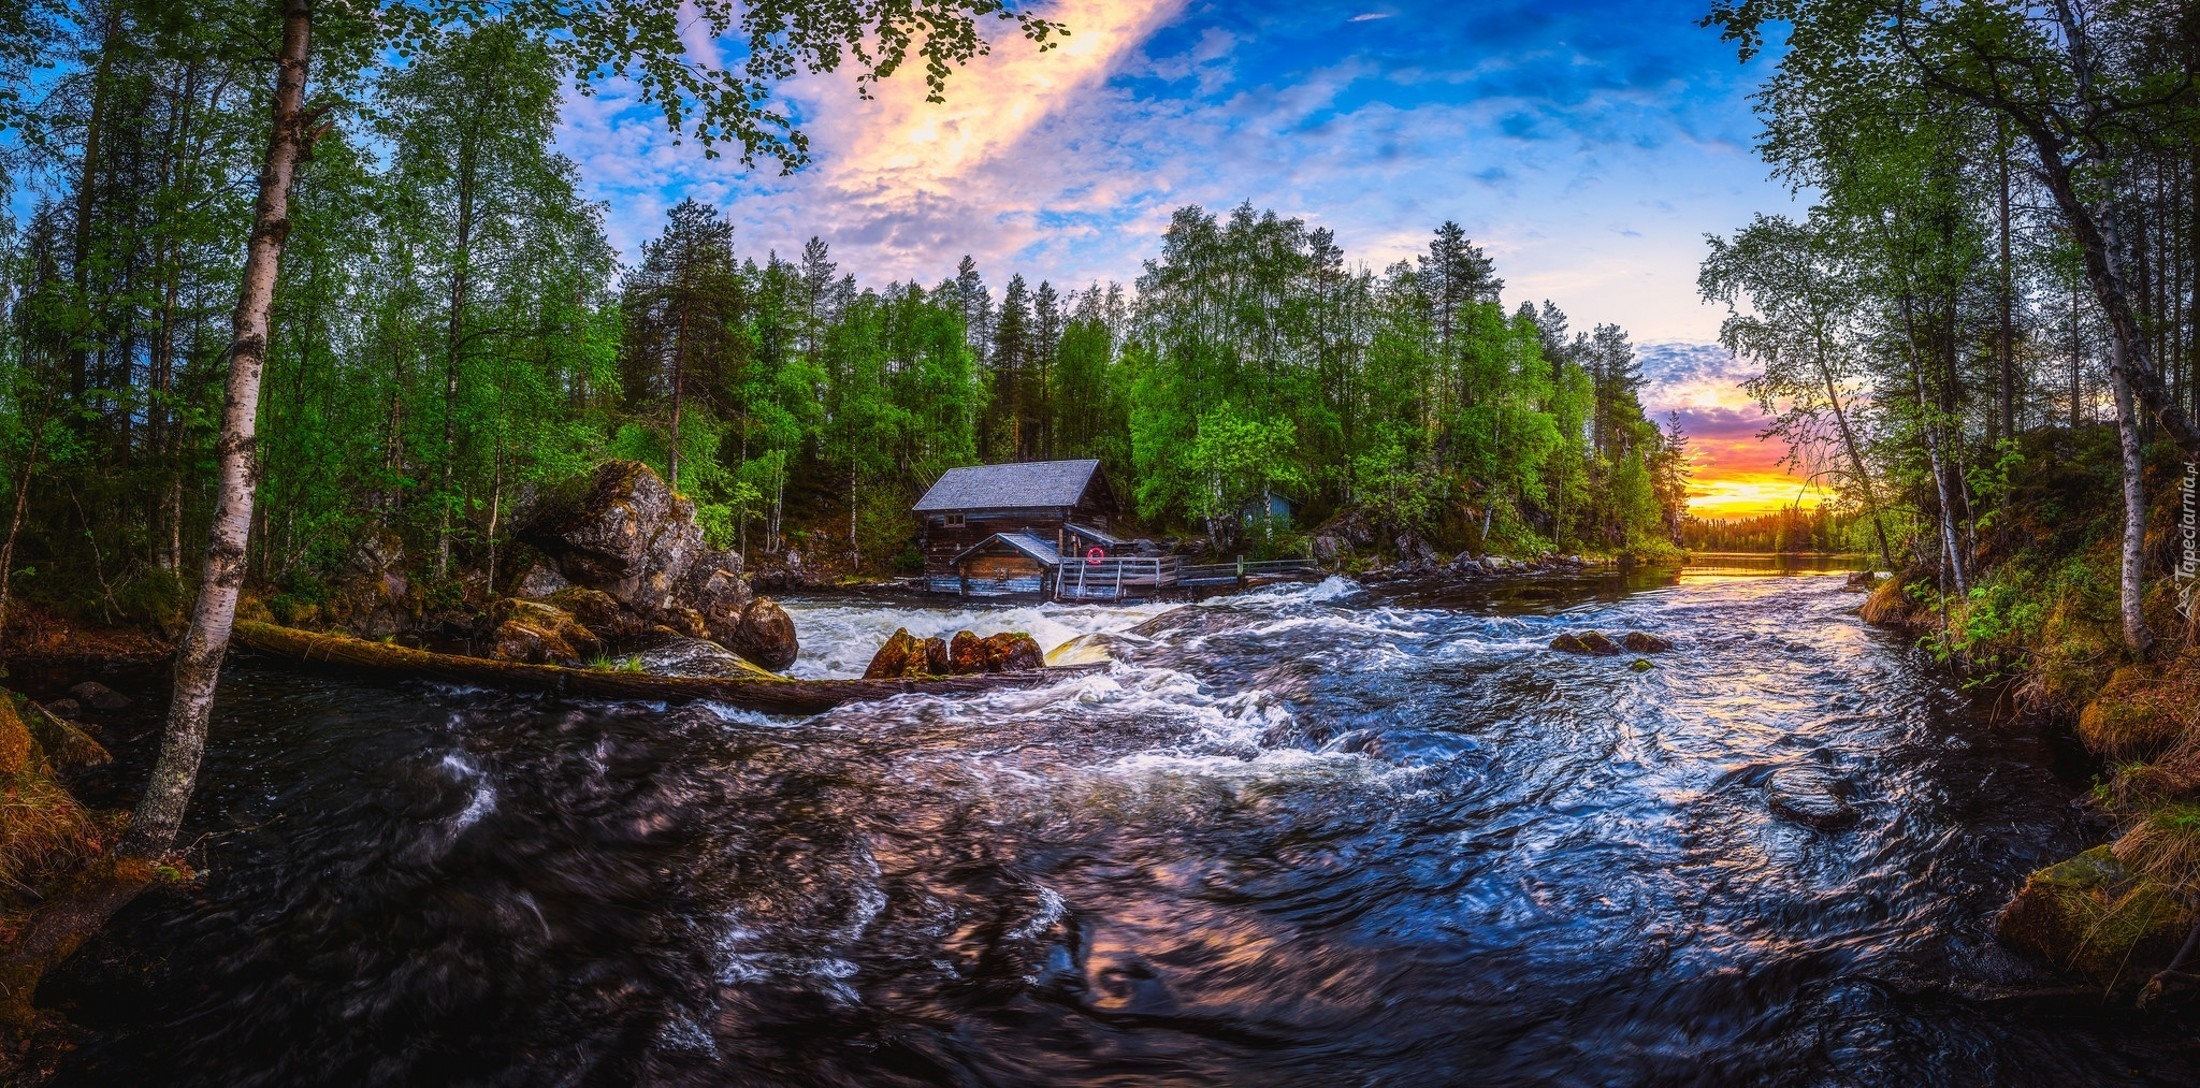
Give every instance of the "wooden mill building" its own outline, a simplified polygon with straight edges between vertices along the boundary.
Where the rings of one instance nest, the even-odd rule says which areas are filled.
[[[963,467],[947,470],[912,508],[919,518],[925,582],[934,591],[974,595],[1029,593],[1053,595],[1065,562],[1086,563],[1095,547],[1111,558],[1124,543],[1110,533],[1110,526],[1120,515],[1120,504],[1096,460],[1085,459]]]

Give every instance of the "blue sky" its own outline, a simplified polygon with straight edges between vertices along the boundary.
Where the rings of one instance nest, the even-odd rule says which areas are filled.
[[[1696,27],[1702,2],[1428,5],[1187,3],[1182,0],[1059,0],[1048,8],[1073,31],[1063,50],[1042,55],[1013,39],[951,82],[945,105],[925,105],[911,80],[864,104],[843,77],[807,78],[787,86],[816,141],[816,164],[788,179],[674,145],[648,112],[616,92],[570,103],[560,144],[581,163],[593,195],[610,203],[614,239],[627,254],[657,229],[668,206],[690,193],[727,208],[745,249],[793,251],[813,232],[867,280],[941,278],[968,252],[996,284],[1015,271],[1065,284],[1134,279],[1172,209],[1191,202],[1222,209],[1245,200],[1334,229],[1350,258],[1378,267],[1420,249],[1437,223],[1454,218],[1497,259],[1511,299],[1552,297],[1580,324],[1615,320],[1646,342],[1711,340],[1720,314],[1696,303],[1692,285],[1702,237],[1790,203],[1750,150],[1756,129],[1746,98],[1767,62],[1742,66],[1714,32]]]
[[[785,87],[813,138],[814,164],[790,178],[705,157],[667,135],[654,113],[613,88],[567,105],[560,146],[579,162],[591,196],[608,202],[611,238],[630,257],[688,194],[725,208],[744,252],[794,254],[813,233],[869,285],[910,278],[937,283],[968,253],[997,289],[1013,271],[1062,286],[1135,279],[1174,209],[1194,202],[1218,211],[1245,201],[1333,229],[1349,260],[1378,268],[1422,250],[1435,225],[1453,218],[1496,259],[1508,301],[1554,299],[1581,329],[1609,320],[1630,330],[1659,384],[1647,396],[1657,410],[1678,410],[1698,449],[1702,477],[1766,477],[1735,498],[1786,488],[1755,433],[1762,420],[1736,388],[1744,369],[1708,344],[1724,313],[1697,301],[1693,283],[1706,232],[1728,233],[1755,213],[1795,206],[1757,157],[1749,96],[1771,66],[1764,56],[1745,66],[1715,32],[1698,27],[1703,0],[1586,3],[1270,4],[1192,0],[1055,0],[1044,8],[1073,31],[1060,49],[1043,55],[1014,38],[952,79],[945,104],[926,104],[916,80],[892,80],[874,102],[859,101],[846,76],[804,77]],[[719,48],[691,26],[691,53]]]

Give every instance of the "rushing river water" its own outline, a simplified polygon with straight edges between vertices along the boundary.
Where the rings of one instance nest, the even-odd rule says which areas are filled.
[[[722,708],[575,703],[418,683],[379,687],[241,663],[227,682],[195,812],[209,874],[191,891],[144,897],[46,989],[90,1035],[63,1071],[63,1084],[1351,1084],[2194,1084],[2193,1021],[2007,997],[2049,985],[1992,943],[1990,916],[2029,869],[2083,845],[2073,782],[2054,777],[2049,746],[1951,692],[1895,637],[1865,629],[1839,579],[1733,570],[1517,584],[1450,597],[1377,596],[1337,578],[1182,607],[947,609],[849,599],[790,602],[806,647],[798,675],[851,675],[895,625],[920,633],[1016,628],[1116,660],[1102,676],[959,701],[909,697],[790,722]],[[1826,833],[1772,815],[1767,783],[1798,771],[1845,785],[1860,821]],[[1546,650],[1556,631],[1655,631],[1678,643],[1652,670]]]

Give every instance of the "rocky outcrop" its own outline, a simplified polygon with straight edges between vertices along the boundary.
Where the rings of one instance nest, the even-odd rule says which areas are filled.
[[[745,580],[739,555],[707,548],[692,502],[676,493],[645,464],[615,460],[546,493],[520,521],[514,537],[542,555],[544,561],[527,568],[515,584],[516,596],[535,599],[570,612],[581,624],[614,641],[627,641],[662,626],[683,637],[708,638],[767,668],[782,669],[794,662],[800,647],[792,621],[776,603],[756,597]]]
[[[506,598],[491,609],[490,620],[495,624],[488,656],[495,660],[529,664],[583,665],[606,654],[607,646],[595,633],[576,621],[572,614],[543,602]]]
[[[914,679],[930,676],[967,675],[1021,671],[1046,667],[1045,657],[1036,641],[1023,632],[1005,632],[982,637],[968,631],[959,631],[951,641],[913,636],[904,628],[897,628],[877,652],[864,675],[865,679]]]
[[[1619,644],[1629,651],[1644,654],[1661,653],[1672,649],[1673,645],[1669,640],[1644,632],[1633,631],[1625,633]]]
[[[2132,872],[2105,844],[2033,874],[1996,921],[1996,936],[2007,945],[2060,970],[2077,971],[2103,987],[2138,985],[2171,959],[2194,924],[2194,912],[2167,889]]]
[[[611,461],[544,494],[515,529],[515,538],[539,550],[568,582],[602,590],[643,616],[662,613],[672,607],[674,591],[705,549],[692,502],[677,494],[647,466],[637,461]]]

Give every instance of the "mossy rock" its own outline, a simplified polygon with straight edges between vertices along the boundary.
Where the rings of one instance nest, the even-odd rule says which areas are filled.
[[[2117,669],[2099,695],[2080,712],[2076,732],[2089,750],[2107,758],[2119,760],[2148,759],[2165,751],[2184,735],[2191,709],[2167,681],[2153,671],[2132,666]]]
[[[2138,876],[2103,845],[2034,873],[1997,919],[1996,936],[2005,944],[2056,969],[2080,973],[2103,987],[2137,986],[2170,961],[2193,925],[2194,915],[2165,888]]]
[[[1579,654],[1614,655],[1620,653],[1620,646],[1601,633],[1590,631],[1578,634],[1572,633],[1563,633],[1553,638],[1548,645],[1550,649]]]
[[[76,725],[55,715],[36,703],[25,701],[18,709],[33,738],[53,766],[64,771],[103,765],[112,761],[112,756],[105,747]]]

